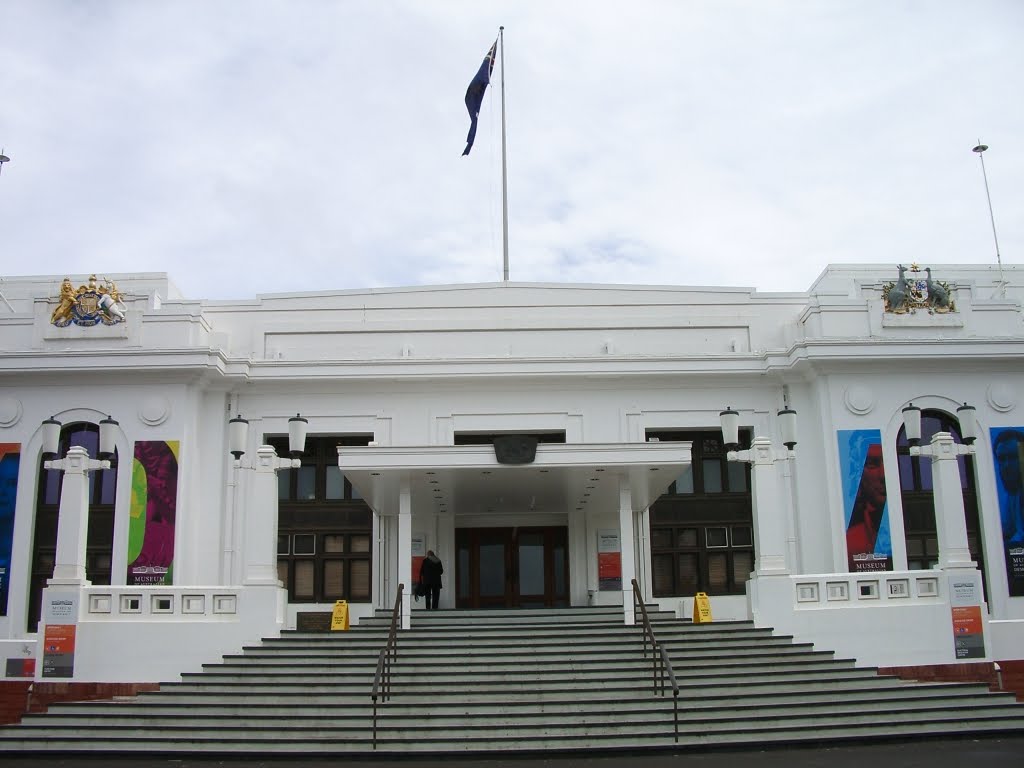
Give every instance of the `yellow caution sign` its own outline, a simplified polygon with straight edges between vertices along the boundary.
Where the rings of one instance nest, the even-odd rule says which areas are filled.
[[[347,601],[343,600],[336,601],[332,612],[331,629],[333,631],[349,629],[349,614]]]
[[[693,623],[712,623],[712,616],[710,602],[707,594],[703,592],[699,592],[695,594],[692,619]]]

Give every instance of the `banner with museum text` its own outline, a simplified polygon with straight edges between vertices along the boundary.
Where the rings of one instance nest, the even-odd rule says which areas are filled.
[[[893,570],[893,560],[880,430],[869,430],[842,430],[837,432],[844,507],[846,544],[849,572],[863,572]]]
[[[13,546],[14,520],[18,478],[20,463],[20,443],[0,443],[0,616],[7,616],[7,610]]]
[[[179,454],[179,441],[140,441],[135,443],[132,471],[132,488],[130,508],[127,581],[128,585],[172,584]]]
[[[994,428],[990,432],[1001,524],[1001,529],[1009,595],[1013,597],[1024,597],[1024,486],[1024,427]]]

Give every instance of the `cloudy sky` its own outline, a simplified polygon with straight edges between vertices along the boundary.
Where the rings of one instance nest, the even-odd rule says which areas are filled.
[[[1003,263],[1024,263],[1024,3],[1019,0],[590,0],[586,2],[442,0],[0,0],[0,144],[11,159],[0,174],[0,275],[166,272],[190,298],[236,298],[276,292],[502,281],[500,65],[485,99],[475,149],[461,157],[469,124],[463,95],[500,25],[504,25],[511,281],[751,286],[768,291],[805,290],[828,263],[996,263],[981,165],[971,149],[981,137]]]

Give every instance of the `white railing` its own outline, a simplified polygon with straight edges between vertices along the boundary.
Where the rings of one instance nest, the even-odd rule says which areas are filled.
[[[936,571],[880,571],[853,573],[800,575],[792,577],[796,610],[812,610],[820,608],[848,607],[852,604],[872,606],[896,601],[901,605],[942,602],[949,602],[942,592],[942,580]]]
[[[82,589],[84,604],[80,606],[79,620],[86,622],[130,622],[139,620],[150,621],[219,621],[236,618],[239,608],[239,590],[225,587],[205,587],[137,586],[93,586]]]

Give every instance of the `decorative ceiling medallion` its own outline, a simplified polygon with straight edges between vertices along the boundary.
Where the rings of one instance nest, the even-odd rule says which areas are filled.
[[[876,403],[876,399],[872,390],[866,386],[858,385],[852,385],[845,390],[844,397],[844,401],[848,410],[857,415],[864,415],[871,412],[874,408]]]
[[[23,411],[21,402],[17,398],[11,397],[0,397],[0,427],[12,427],[20,421]]]
[[[58,306],[54,310],[51,316],[51,324],[62,328],[73,324],[79,326],[88,327],[100,324],[113,325],[125,321],[124,307],[120,305],[123,299],[114,282],[104,277],[103,285],[98,285],[96,275],[92,274],[88,279],[87,285],[80,285],[76,290],[68,277],[64,278],[61,287]]]
[[[941,313],[957,312],[952,296],[952,290],[946,282],[932,279],[930,266],[923,270],[915,263],[911,263],[909,270],[902,265],[898,265],[899,276],[897,280],[884,285],[882,291],[885,312],[897,314],[912,313],[919,309],[925,310],[929,313]]]

